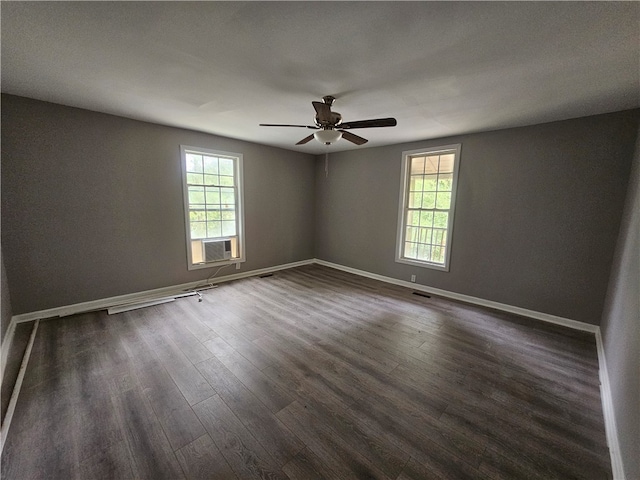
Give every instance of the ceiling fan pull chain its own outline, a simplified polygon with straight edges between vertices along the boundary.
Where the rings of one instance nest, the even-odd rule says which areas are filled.
[[[329,166],[329,161],[328,146],[326,146],[325,159],[325,178],[328,178]]]

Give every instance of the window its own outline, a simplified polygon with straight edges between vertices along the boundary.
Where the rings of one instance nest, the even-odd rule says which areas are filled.
[[[396,257],[397,262],[406,263],[448,271],[451,248],[451,241],[460,148],[460,144],[448,146],[403,152],[402,179]]]
[[[242,187],[242,154],[223,152],[194,147],[181,146],[186,232],[189,269],[205,268],[211,266],[245,261],[243,232]]]

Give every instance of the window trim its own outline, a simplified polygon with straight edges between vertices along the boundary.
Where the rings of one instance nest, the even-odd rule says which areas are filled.
[[[407,151],[402,151],[402,160],[400,194],[399,200],[398,221],[396,243],[395,262],[401,263],[448,272],[450,269],[450,261],[452,246],[454,219],[461,148],[461,144],[453,144],[449,145],[430,147]],[[431,154],[449,152],[454,153],[454,161],[452,181],[451,202],[447,227],[447,245],[444,264],[441,264],[403,257],[406,230],[405,220],[408,207],[409,181],[410,179],[409,162],[412,157],[421,154]]]
[[[243,154],[235,152],[229,152],[200,147],[184,145],[180,145],[180,156],[182,176],[183,198],[185,233],[185,239],[187,250],[187,266],[188,270],[195,270],[205,268],[219,267],[231,264],[238,264],[246,261],[245,240],[244,211],[243,155]],[[240,256],[237,258],[212,262],[194,264],[192,261],[192,243],[190,226],[189,201],[186,166],[186,153],[191,153],[226,157],[234,159],[234,175],[236,178],[236,211],[237,227],[238,247]],[[229,237],[219,237],[221,240]]]

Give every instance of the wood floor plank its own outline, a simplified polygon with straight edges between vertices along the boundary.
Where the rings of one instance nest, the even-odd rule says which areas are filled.
[[[221,353],[215,357],[243,383],[246,388],[251,392],[273,413],[277,412],[292,402],[292,398],[282,389],[240,354],[234,351],[227,353]]]
[[[520,451],[526,447],[527,451],[522,457],[545,469],[548,475],[554,478],[570,478],[579,476],[578,471],[585,469],[590,472],[593,478],[606,478],[608,469],[602,466],[606,459],[604,455],[600,456],[588,451],[579,445],[571,438],[558,438],[550,432],[536,430],[533,424],[523,424],[497,412],[492,415],[488,415],[471,409],[450,406],[443,415],[443,420],[455,425],[461,430],[466,426],[468,435],[484,436],[487,440],[487,448],[492,449],[509,457],[513,457],[514,449]]]
[[[141,323],[145,333],[145,341],[163,365],[191,406],[214,395],[215,392],[171,338],[163,334],[160,328],[153,324],[153,317],[158,309],[151,307],[142,312]]]
[[[131,378],[130,388],[139,387],[151,405],[173,449],[177,450],[206,433],[189,404],[171,376],[164,367],[164,365],[144,340],[128,330],[122,329],[126,334],[121,337],[123,348],[129,353],[129,370]]]
[[[123,440],[94,455],[83,460],[80,464],[80,469],[79,474],[80,478],[99,480],[106,480],[134,478],[134,474],[131,468],[131,464],[127,446],[125,441]]]
[[[321,422],[316,421],[314,417],[305,412],[303,407],[296,402],[276,414],[299,438],[304,441],[308,448],[336,473],[340,479],[352,479],[361,478],[386,480],[390,478],[355,451],[347,442],[336,436]]]
[[[286,478],[275,461],[243,425],[219,396],[216,395],[194,406],[195,411],[212,439],[238,477],[242,478],[261,479],[267,478],[276,480]]]
[[[218,479],[235,480],[238,478],[234,473],[222,454],[216,446],[209,435],[205,434],[177,451],[176,455],[188,480],[203,480]]]
[[[240,380],[223,365],[219,360],[213,358],[200,363],[197,367],[210,384],[214,387],[218,394],[226,404],[280,466],[284,465],[304,447],[303,443],[296,437],[245,387]]]
[[[159,479],[180,479],[184,478],[182,470],[157,417],[155,415],[152,408],[140,390],[136,388],[128,390],[117,396],[113,397],[114,409],[120,418],[120,425],[125,432],[125,436],[129,453],[132,459],[132,469],[136,478]]]
[[[421,452],[416,454],[418,459],[411,457],[401,473],[396,480],[422,480],[426,479],[449,480],[453,479],[460,480],[489,480],[480,470],[476,470],[461,462],[451,462],[446,455],[442,455],[442,452],[434,451]],[[504,476],[501,480],[508,480],[521,478],[529,480],[530,477],[514,477]]]
[[[333,478],[339,478],[336,473],[332,470],[307,448],[300,452],[289,462],[283,466],[284,473],[292,480],[321,480]]]
[[[349,394],[345,394],[338,388],[319,375],[309,369],[304,365],[283,356],[278,362],[278,364],[264,369],[263,373],[283,389],[286,389],[290,395],[300,401],[304,402],[309,398],[313,398],[317,401],[324,404],[333,406],[342,410],[346,410],[356,399],[352,398]]]
[[[322,388],[329,392],[346,404],[351,404],[358,400],[363,394],[357,383],[354,382],[351,374],[346,378],[342,377],[335,369],[335,364],[322,364],[322,358],[318,356],[318,352],[309,347],[305,348],[294,344],[290,344],[285,346],[273,339],[268,338],[265,338],[254,341],[265,349],[270,348],[284,356],[294,369],[302,373],[305,378],[311,380],[320,388]],[[266,374],[272,370],[271,367],[262,371]]]
[[[399,446],[416,458],[422,461],[422,452],[434,453],[438,462],[447,463],[468,464],[473,470],[480,464],[485,447],[484,440],[465,435],[463,431],[457,430],[424,413],[414,405],[400,398],[378,397],[366,397],[350,407],[350,413],[362,423],[370,423],[388,434],[389,438],[394,440]]]
[[[332,409],[310,397],[302,406],[306,414],[312,415],[316,421],[322,423],[324,427],[346,442],[360,455],[391,478],[396,478],[409,458],[409,454],[403,449],[398,447],[377,429],[371,427],[371,423],[359,422],[357,417],[352,415],[350,411],[342,411],[338,409]]]
[[[163,333],[167,336],[171,338],[185,356],[194,364],[212,357],[212,353],[204,347],[201,339],[192,334],[188,327],[189,323],[189,317],[183,314],[181,310],[173,303],[158,311],[160,320],[162,318]],[[185,298],[182,302],[177,303],[183,305],[187,302],[195,302],[190,298]],[[206,334],[206,338],[212,335]],[[197,304],[193,306],[197,309]]]
[[[193,302],[187,303],[179,300],[175,305],[182,315],[181,318],[184,320],[180,323],[195,336],[200,342],[204,342],[217,336],[217,333],[203,322],[203,316],[201,310],[192,308],[194,307]]]
[[[79,478],[79,460],[73,428],[73,417],[71,412],[65,412],[64,416],[49,417],[40,422],[30,424],[30,428],[23,428],[20,433],[12,432],[6,441],[2,454],[1,474],[3,479],[52,479]]]

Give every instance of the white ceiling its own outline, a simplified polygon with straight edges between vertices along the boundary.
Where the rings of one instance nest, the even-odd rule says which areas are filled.
[[[313,124],[312,101],[330,93],[338,98],[333,108],[349,121],[392,116],[398,119],[398,127],[352,131],[371,140],[361,148],[341,139],[329,151],[362,148],[531,124],[640,107],[640,4],[636,2],[515,2],[509,3],[453,2],[2,2],[1,6],[2,92],[311,153],[323,153],[326,147],[314,141],[302,146],[293,145],[311,131],[296,128],[258,127],[259,123]]]

